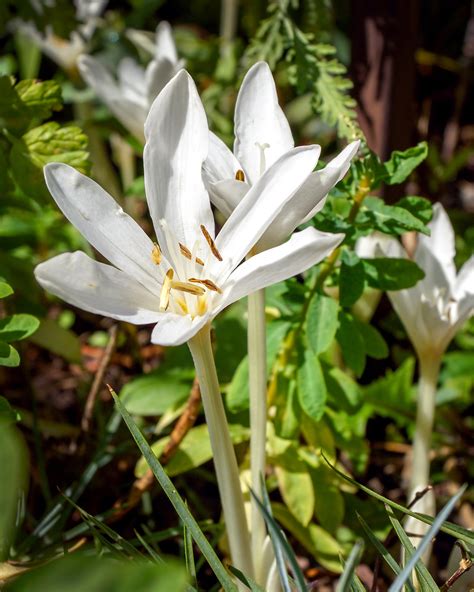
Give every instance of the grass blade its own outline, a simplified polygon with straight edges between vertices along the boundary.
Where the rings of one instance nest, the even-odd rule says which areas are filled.
[[[226,592],[237,592],[237,588],[232,579],[192,515],[163,468],[151,449],[148,443],[124,406],[114,391],[110,389],[116,405],[140,450],[157,480],[175,509],[179,517],[189,530],[191,535],[219,581]]]
[[[434,518],[427,515],[414,512],[395,502],[373,491],[369,488],[359,483],[336,468],[326,457],[322,451],[321,455],[330,468],[344,480],[357,487],[372,497],[388,505],[392,508],[417,519],[429,525],[433,524]],[[474,532],[470,531],[455,524],[446,521],[439,530],[455,538],[463,541],[470,545],[474,545]]]
[[[244,584],[249,588],[251,592],[264,592],[266,591],[253,580],[254,579],[249,578],[238,569],[230,565],[229,566],[229,570]]]
[[[191,533],[184,523],[183,528],[183,533],[184,547],[186,568],[192,585],[197,585],[197,578],[195,562],[194,557],[193,542]]]
[[[354,545],[345,564],[343,572],[340,577],[336,588],[336,592],[350,592],[352,585],[354,574],[355,569],[360,559],[361,554],[363,549],[363,541],[359,540]]]
[[[374,534],[361,515],[357,512],[357,516],[362,527],[370,541],[382,557],[387,564],[397,576],[401,572],[401,568],[386,548],[382,543]],[[411,582],[407,581],[406,585],[408,589],[408,592],[416,592]]]
[[[399,592],[403,586],[406,580],[424,552],[428,547],[435,534],[440,530],[443,523],[454,508],[456,504],[463,494],[466,489],[466,485],[464,485],[448,502],[435,518],[431,526],[413,555],[410,559],[405,567],[390,587],[388,592]]]
[[[251,489],[250,490],[251,494],[261,511],[265,520],[269,534],[273,544],[276,556],[277,554],[277,549],[281,549],[289,564],[294,577],[298,592],[306,592],[307,588],[304,577],[293,552],[281,529],[274,519],[272,515],[262,503]],[[286,592],[287,588],[283,588]],[[288,589],[291,591],[291,587]]]

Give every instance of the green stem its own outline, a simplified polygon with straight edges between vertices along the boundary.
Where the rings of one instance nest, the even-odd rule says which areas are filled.
[[[267,413],[267,379],[266,346],[265,299],[265,290],[263,289],[249,295],[248,300],[248,343],[249,377],[250,419],[251,433],[250,442],[251,488],[261,501],[261,480],[265,473],[266,462],[265,457]],[[266,574],[260,574],[262,551],[266,534],[265,521],[256,501],[252,498],[251,505],[251,533],[252,553],[254,558],[257,583],[264,585]]]
[[[227,54],[235,37],[237,25],[238,0],[221,0],[220,32],[221,42],[221,54],[224,58]]]
[[[206,325],[201,331],[188,342],[193,359],[201,390],[202,400],[211,443],[212,452],[229,544],[232,564],[253,579],[253,567],[249,535],[236,457],[231,439],[219,386],[210,337],[210,326]]]

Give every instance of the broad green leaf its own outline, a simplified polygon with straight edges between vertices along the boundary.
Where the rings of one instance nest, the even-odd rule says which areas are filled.
[[[332,404],[332,406],[339,410],[343,410],[349,414],[353,414],[360,408],[361,402],[361,392],[357,383],[346,373],[339,368],[324,364],[323,366],[325,382],[326,382],[328,394],[328,404]]]
[[[81,344],[77,336],[73,331],[63,328],[55,321],[51,319],[41,319],[38,330],[31,336],[31,341],[37,345],[44,348],[53,353],[62,357],[68,361],[74,363],[79,363],[81,360]]]
[[[340,289],[340,300],[341,306],[347,307],[351,306],[359,299],[363,292],[365,283],[365,273],[363,264],[357,255],[353,251],[344,250],[342,254],[339,285]]]
[[[0,320],[0,340],[7,342],[22,340],[30,336],[38,329],[40,322],[36,317],[28,314],[15,314]]]
[[[310,346],[314,353],[318,354],[327,350],[334,339],[338,325],[338,319],[337,315],[338,309],[338,305],[336,301],[331,298],[315,292],[308,306],[307,316],[306,333]]]
[[[381,198],[369,196],[364,200],[363,205],[356,219],[356,223],[360,226],[376,230],[388,234],[401,234],[407,231],[416,231],[428,235],[430,234],[429,228],[417,217],[404,208],[385,204]]]
[[[142,416],[161,415],[170,409],[177,409],[188,397],[191,389],[194,373],[187,368],[174,368],[160,368],[146,375],[138,377],[125,385],[120,392],[120,397],[129,413]]]
[[[307,443],[316,451],[322,450],[328,458],[335,460],[336,458],[336,447],[333,432],[326,423],[325,418],[316,423],[308,417],[304,415],[302,418],[301,427],[302,432]]]
[[[22,521],[28,487],[30,466],[28,449],[22,434],[13,423],[2,414],[0,418],[0,464],[1,470],[0,505],[0,563],[8,560],[10,548],[15,539],[17,530]],[[4,402],[1,407],[5,409]]]
[[[0,298],[4,298],[12,294],[13,294],[13,290],[11,286],[7,283],[3,281],[0,281]]]
[[[370,286],[385,291],[392,291],[404,289],[414,286],[417,282],[425,277],[423,270],[413,261],[407,259],[397,258],[388,258],[380,257],[382,258],[362,259],[365,270],[367,281]]]
[[[428,223],[432,218],[433,211],[432,202],[425,198],[417,196],[406,196],[399,200],[395,205],[395,206],[403,208],[408,211],[424,223]]]
[[[297,521],[285,506],[279,503],[273,503],[272,507],[275,518],[286,528],[319,563],[324,567],[335,573],[342,573],[342,567],[339,559],[342,552],[341,547],[335,539],[321,527],[313,523],[305,527]]]
[[[18,351],[11,345],[7,344],[8,348],[5,353],[2,343],[2,351],[0,351],[0,366],[11,367],[15,367],[19,366],[20,362],[20,357]]]
[[[403,151],[396,151],[392,152],[390,159],[383,164],[384,172],[384,182],[390,185],[399,184],[406,180],[411,173],[420,163],[424,161],[428,153],[428,145],[424,141],[415,146]]]
[[[150,447],[130,415],[120,401],[116,394],[112,391],[113,396],[117,407],[148,465],[181,519],[189,530],[194,540],[211,567],[225,592],[236,592],[236,587],[211,545],[204,535],[198,524],[192,515]]]
[[[0,395],[0,426],[5,426],[10,424],[15,423],[20,420],[20,415],[12,408],[6,398]]]
[[[331,533],[335,533],[336,529],[341,525],[344,518],[345,508],[344,499],[339,489],[329,468],[323,464],[311,467],[310,472],[312,478],[314,490],[314,512],[316,517],[323,528]]]
[[[103,592],[107,590],[117,592],[150,592],[150,590],[171,590],[178,592],[185,592],[187,588],[187,579],[186,572],[183,566],[174,560],[168,560],[164,563],[158,564],[147,561],[119,561],[106,558],[100,558],[78,553],[73,553],[48,562],[44,565],[19,576],[5,588],[5,592],[62,592],[66,589],[70,592]]]
[[[340,311],[339,316],[339,327],[337,333],[337,339],[341,347],[343,358],[347,366],[351,368],[358,377],[361,375],[365,367],[366,357],[364,340],[357,323],[354,318],[350,314]]]
[[[275,432],[280,438],[292,439],[297,437],[299,433],[302,413],[298,401],[298,397],[296,380],[293,376],[289,377],[280,371],[276,378],[276,387],[274,397],[272,403],[276,408],[274,420]]]
[[[288,508],[298,521],[305,526],[309,524],[314,512],[314,506],[315,500],[312,480],[305,463],[301,461],[296,457],[292,459],[292,463],[286,463],[282,465],[278,464],[278,457],[275,461],[275,470],[281,495]]]
[[[310,350],[303,351],[303,359],[297,371],[297,378],[298,400],[301,407],[308,416],[315,421],[320,420],[324,413],[326,402],[327,392],[321,365],[317,356]]]
[[[355,319],[357,323],[359,331],[362,336],[364,343],[364,347],[367,355],[376,359],[383,359],[387,357],[389,352],[388,347],[384,339],[378,330],[374,326]]]
[[[166,466],[166,472],[171,477],[181,474],[197,467],[211,460],[213,456],[207,426],[205,423],[193,428],[188,432],[179,446],[176,452]],[[249,439],[249,430],[241,425],[235,424],[230,424],[229,428],[232,440],[235,445],[246,441]],[[164,437],[155,442],[150,448],[158,459],[170,438]],[[137,464],[135,470],[135,476],[140,477],[147,471],[147,462],[145,458],[141,458]]]
[[[239,365],[226,392],[226,400],[228,408],[232,412],[238,412],[248,409],[249,405],[248,382],[249,384],[248,365],[248,357],[246,356]],[[269,375],[282,343],[290,327],[290,323],[283,321],[274,321],[267,326],[267,371]]]

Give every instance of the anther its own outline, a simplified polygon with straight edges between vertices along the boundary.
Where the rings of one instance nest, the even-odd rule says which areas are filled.
[[[213,239],[212,238],[207,230],[204,226],[205,225],[200,225],[200,228],[208,244],[213,255],[220,261],[224,260],[223,259],[216,246]]]
[[[212,291],[214,291],[220,294],[222,294],[222,290],[212,281],[208,279],[188,278],[188,281],[194,283],[198,283],[202,284],[207,288]]]
[[[242,182],[245,182],[245,175],[243,171],[239,169],[236,173],[235,176],[235,180]]]
[[[160,300],[159,307],[160,311],[166,311],[169,305],[170,292],[172,280],[174,276],[174,271],[171,267],[166,273],[160,294]]]
[[[204,288],[195,285],[190,283],[177,281],[171,281],[170,285],[171,289],[180,291],[188,293],[198,296],[202,296],[205,292]]]
[[[157,265],[161,264],[162,258],[162,254],[159,245],[156,243],[154,243],[154,247],[153,247],[151,255],[153,262]]]
[[[180,242],[179,245],[180,251],[183,256],[189,260],[192,260],[192,254],[190,250],[184,245]],[[196,256],[196,260],[195,258],[196,263],[202,266],[204,266],[204,261]]]

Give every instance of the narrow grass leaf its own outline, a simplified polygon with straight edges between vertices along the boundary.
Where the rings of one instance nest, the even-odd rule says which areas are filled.
[[[361,554],[363,549],[363,541],[359,540],[354,545],[345,564],[343,572],[340,577],[336,588],[336,592],[350,592],[352,585],[354,573],[356,567],[360,559]]]
[[[187,527],[183,524],[183,533],[184,547],[186,568],[190,579],[190,581],[193,585],[197,583],[196,569],[194,557],[193,542],[191,533]]]
[[[260,586],[252,579],[248,577],[244,574],[238,569],[230,565],[229,564],[229,569],[236,577],[238,579],[245,585],[249,588],[251,592],[265,592],[264,588]]]

